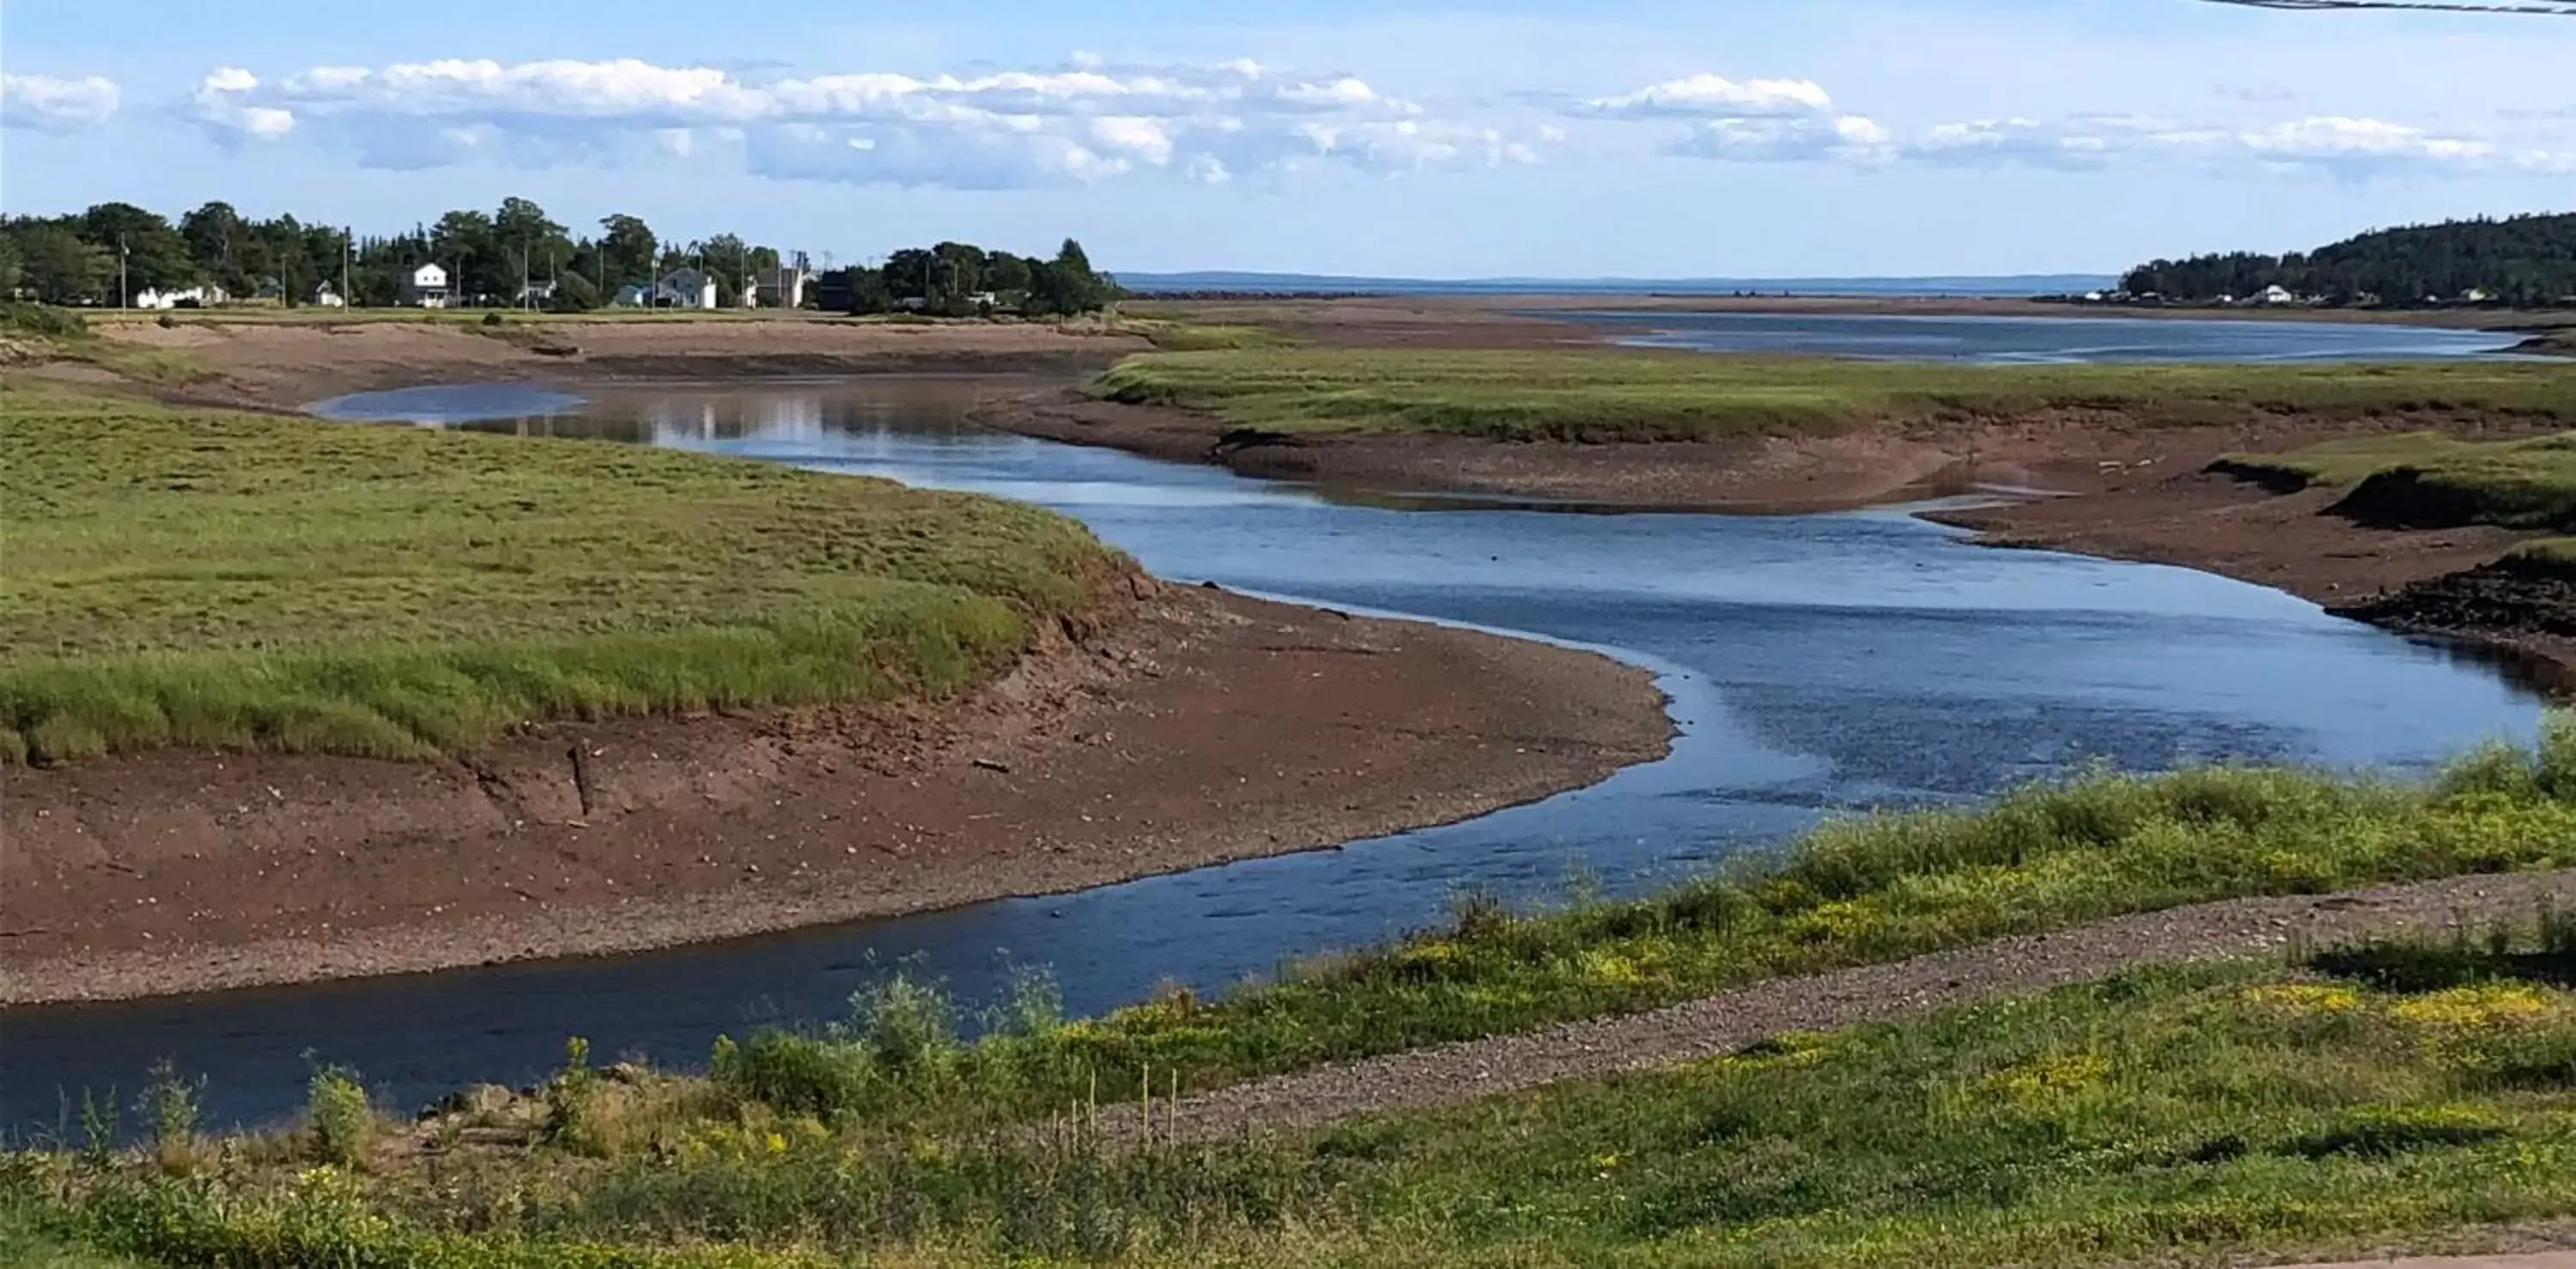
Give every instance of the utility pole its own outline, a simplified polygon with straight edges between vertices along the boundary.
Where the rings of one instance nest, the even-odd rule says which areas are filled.
[[[119,310],[130,307],[131,294],[128,274],[130,251],[126,236],[121,232],[118,239],[119,253]]]
[[[353,302],[350,286],[351,263],[354,256],[353,227],[344,225],[344,245],[339,298],[344,309],[351,307]]]

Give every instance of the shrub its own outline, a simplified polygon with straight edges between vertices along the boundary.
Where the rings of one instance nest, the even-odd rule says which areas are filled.
[[[86,322],[81,315],[73,311],[39,303],[9,302],[0,305],[0,329],[49,338],[78,338],[89,334]]]
[[[850,1001],[855,1035],[866,1045],[875,1063],[893,1072],[940,1068],[952,1063],[960,1051],[954,1003],[943,989],[900,970],[882,982],[855,992]]]
[[[376,1123],[367,1093],[355,1072],[337,1065],[316,1068],[308,1086],[307,1121],[315,1161],[349,1167],[359,1166],[373,1140]]]
[[[566,1041],[564,1066],[546,1085],[543,1091],[548,1115],[543,1131],[546,1140],[553,1144],[579,1147],[585,1144],[593,1105],[597,1094],[598,1076],[589,1064],[589,1043],[584,1037],[571,1037]]]

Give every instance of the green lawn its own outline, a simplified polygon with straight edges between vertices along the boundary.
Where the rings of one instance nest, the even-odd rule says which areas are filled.
[[[1095,392],[1115,401],[1209,409],[1231,424],[1286,430],[1370,430],[1441,432],[1503,439],[1662,440],[1823,431],[1957,419],[2006,419],[2050,411],[2096,414],[2113,425],[2168,426],[2239,423],[2254,415],[2291,413],[2332,418],[2410,418],[2432,423],[2509,419],[2576,425],[2576,375],[2557,365],[2500,361],[2317,367],[2214,365],[1988,367],[1596,349],[1549,351],[1237,348],[1149,354],[1128,358],[1097,381]]]
[[[171,1263],[238,1266],[483,1265],[1135,1264],[1775,1266],[2185,1264],[2459,1244],[2490,1228],[2576,1216],[2576,921],[2547,916],[2523,927],[2341,947],[2295,957],[2138,968],[2104,981],[1832,1033],[1786,1033],[1722,1059],[1212,1146],[1106,1147],[1070,1120],[1043,1134],[886,1137],[802,1117],[694,1106],[662,1085],[557,1080],[546,1101],[581,1131],[431,1156],[376,1153],[358,1167],[314,1166],[305,1135],[240,1140],[220,1152],[187,1140],[103,1163],[44,1153],[7,1156],[0,1187],[40,1249],[74,1244]]]
[[[164,407],[91,390],[13,382],[0,397],[0,522],[9,602],[0,608],[0,753],[60,758],[176,743],[414,757],[470,746],[519,721],[574,715],[860,699],[954,690],[1007,661],[1039,620],[1084,611],[1118,561],[1077,524],[1031,507],[750,462],[625,447]]]

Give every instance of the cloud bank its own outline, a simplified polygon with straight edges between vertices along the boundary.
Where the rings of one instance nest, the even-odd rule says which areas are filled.
[[[1381,173],[1534,160],[1536,143],[1491,127],[1436,117],[1353,76],[1282,76],[1248,60],[1201,66],[1108,67],[1086,60],[1055,69],[960,76],[868,72],[749,82],[719,68],[662,66],[632,59],[602,62],[447,60],[368,67],[318,67],[271,80],[231,67],[206,77],[189,104],[194,120],[227,145],[306,135],[353,147],[370,166],[433,167],[479,157],[533,165],[656,154],[686,158],[716,147],[736,147],[755,174],[788,179],[1000,189],[1158,173],[1216,183],[1242,172],[1331,163]]]
[[[1052,68],[930,75],[873,71],[753,79],[725,69],[628,60],[502,62],[466,59],[312,68],[272,78],[229,67],[204,77],[180,109],[228,147],[304,141],[353,152],[364,166],[405,170],[480,161],[536,167],[570,163],[722,163],[775,179],[1001,190],[1153,177],[1207,184],[1322,167],[1377,174],[1519,166],[1562,152],[1604,158],[1650,155],[1728,163],[2034,168],[2082,173],[2151,162],[2359,179],[2482,171],[2576,172],[2576,119],[2521,117],[2511,135],[2449,131],[2349,114],[2220,121],[2103,113],[2052,118],[2004,117],[1900,126],[1845,109],[1824,85],[1803,77],[1737,79],[1706,71],[1599,96],[1533,96],[1435,109],[1354,76],[1289,74],[1246,60],[1206,64],[1112,65],[1081,56]],[[61,130],[97,122],[117,107],[113,83],[9,79],[10,121]]]
[[[74,80],[47,77],[0,74],[0,126],[64,134],[103,124],[118,111],[121,96],[118,84],[97,75]]]

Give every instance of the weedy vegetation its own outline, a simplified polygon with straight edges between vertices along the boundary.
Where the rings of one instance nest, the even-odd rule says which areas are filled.
[[[293,1146],[316,1127],[241,1145],[212,1166],[179,1174],[141,1153],[108,1159],[22,1150],[0,1161],[0,1235],[71,1265],[151,1263],[229,1265],[818,1265],[864,1255],[874,1263],[1879,1265],[1963,1266],[2215,1261],[2473,1241],[2478,1229],[2576,1214],[2576,920],[2548,912],[2524,926],[2362,943],[2298,956],[2134,969],[2103,981],[1837,1033],[1785,1033],[1728,1056],[1649,1073],[1580,1080],[1472,1104],[1199,1145],[1106,1140],[1079,1107],[1041,1122],[924,1134],[740,1100],[704,1083],[646,1074],[588,1082],[581,1140],[545,1132],[547,1110],[518,1105],[402,1133],[353,1161],[313,1166]]]

